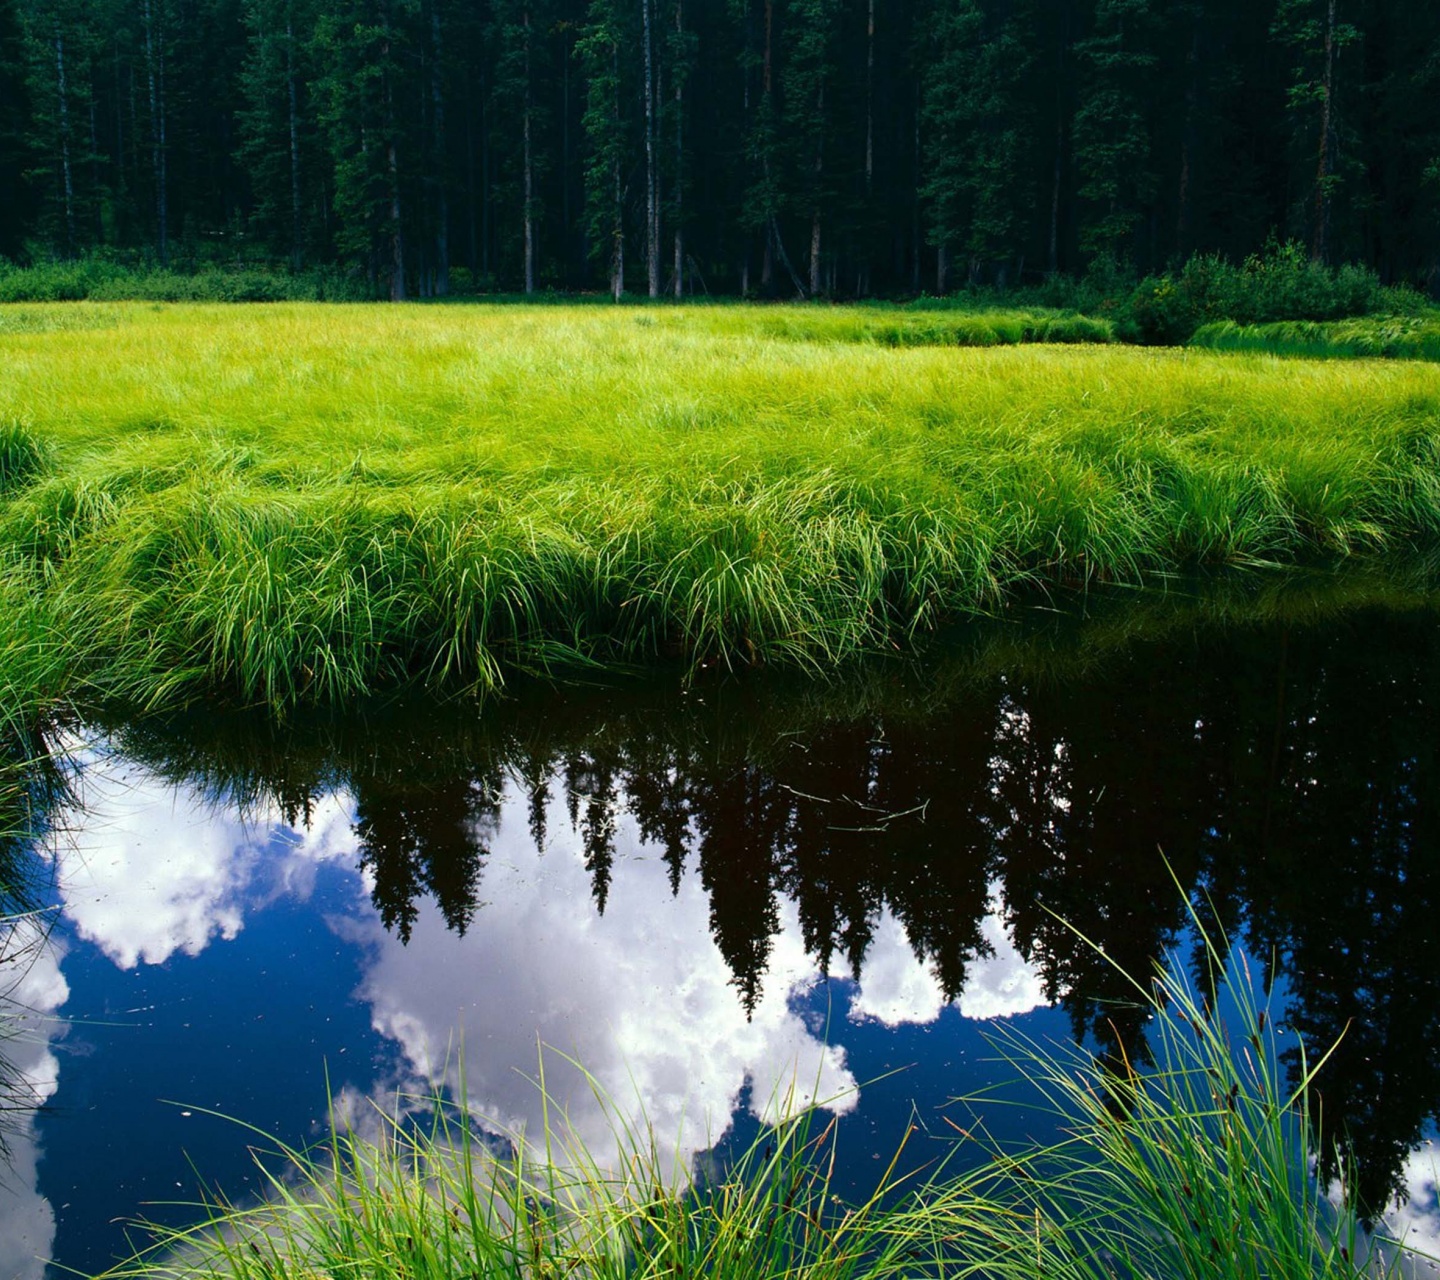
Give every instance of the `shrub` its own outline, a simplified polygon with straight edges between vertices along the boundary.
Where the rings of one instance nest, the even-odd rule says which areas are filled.
[[[1123,339],[1146,344],[1184,344],[1202,325],[1225,320],[1247,325],[1284,321],[1322,321],[1366,314],[1381,308],[1403,306],[1413,311],[1413,297],[1408,291],[1382,288],[1377,276],[1366,267],[1354,264],[1333,268],[1311,260],[1302,246],[1291,241],[1250,257],[1237,267],[1216,254],[1192,257],[1180,271],[1145,278],[1134,288],[1119,309],[1119,332]]]

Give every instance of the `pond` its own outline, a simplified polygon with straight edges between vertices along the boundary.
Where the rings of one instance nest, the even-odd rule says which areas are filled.
[[[10,1122],[10,1173],[0,1188],[0,1278],[99,1270],[126,1251],[125,1222],[139,1215],[182,1221],[203,1184],[240,1199],[259,1185],[247,1146],[320,1138],[331,1096],[346,1108],[460,1076],[476,1114],[509,1128],[540,1126],[539,1065],[581,1137],[603,1144],[607,1122],[582,1065],[617,1104],[641,1103],[658,1136],[685,1161],[753,1129],[791,1087],[838,1114],[843,1186],[862,1192],[914,1121],[907,1160],[932,1160],[969,1112],[961,1099],[1005,1080],[989,1038],[998,1025],[1143,1061],[1146,1023],[1116,966],[1140,975],[1193,940],[1188,907],[1244,950],[1312,1051],[1340,1042],[1319,1081],[1326,1129],[1353,1142],[1365,1204],[1439,1247],[1435,1133],[1440,1114],[1440,617],[1423,598],[1371,590],[1353,599],[1250,588],[1095,602],[1084,611],[1024,608],[1014,620],[964,632],[919,662],[872,663],[823,682],[765,674],[638,677],[615,686],[526,686],[492,705],[403,701],[329,719],[212,711],[161,720],[100,713],[53,731],[47,833],[32,852],[32,883],[57,904],[51,936],[11,972],[12,997],[53,1018],[2,1049],[46,1105]],[[999,1138],[1045,1137],[1044,1116],[1020,1106],[986,1113]]]

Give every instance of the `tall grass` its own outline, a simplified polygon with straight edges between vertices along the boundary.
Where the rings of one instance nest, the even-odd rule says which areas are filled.
[[[997,1226],[981,1218],[961,1223],[960,1252],[986,1274],[1085,1278],[1131,1276],[1274,1280],[1278,1277],[1347,1277],[1382,1273],[1405,1255],[1403,1243],[1367,1232],[1343,1190],[1326,1187],[1316,1177],[1321,1146],[1340,1140],[1324,1131],[1315,1083],[1329,1050],[1311,1059],[1303,1042],[1277,1029],[1277,1012],[1259,990],[1241,953],[1229,956],[1201,930],[1200,979],[1190,979],[1174,959],[1148,983],[1133,982],[1136,1000],[1149,1009],[1148,1035],[1154,1065],[1146,1070],[1125,1060],[1100,1065],[1081,1048],[1037,1044],[1010,1027],[998,1032],[1002,1059],[1044,1099],[1068,1136],[1058,1144],[999,1152],[971,1190],[1011,1211]],[[1299,1059],[1298,1081],[1288,1086],[1280,1060],[1287,1051]]]
[[[1440,317],[1403,316],[1374,316],[1327,322],[1295,321],[1245,325],[1224,321],[1205,325],[1195,333],[1190,345],[1221,351],[1254,352],[1311,358],[1346,359],[1365,357],[1433,361],[1440,361]]]
[[[213,1198],[198,1226],[153,1229],[153,1241],[112,1276],[148,1280],[185,1276],[237,1280],[309,1277],[433,1280],[575,1276],[580,1280],[694,1276],[756,1280],[905,1276],[1105,1278],[1307,1280],[1372,1276],[1400,1263],[1405,1244],[1368,1234],[1344,1198],[1334,1199],[1313,1175],[1320,1130],[1312,1090],[1320,1061],[1304,1064],[1298,1085],[1287,1089],[1280,1063],[1284,1037],[1242,963],[1230,966],[1212,944],[1201,990],[1171,965],[1134,990],[1150,1011],[1155,1067],[1145,1073],[1002,1033],[1007,1060],[1053,1110],[1065,1135],[1057,1144],[1008,1152],[990,1148],[980,1124],[948,1151],[939,1143],[928,1175],[896,1178],[897,1156],[864,1201],[844,1204],[834,1193],[837,1129],[819,1126],[815,1111],[790,1115],[710,1175],[677,1168],[656,1134],[612,1109],[617,1151],[598,1154],[575,1143],[555,1109],[540,1135],[495,1135],[438,1096],[369,1117],[368,1137],[354,1124],[338,1124],[324,1146],[304,1150],[282,1146],[259,1159],[267,1195],[245,1206]]]
[[[403,678],[497,686],[508,671],[681,655],[694,663],[776,661],[823,669],[861,651],[893,647],[949,618],[990,609],[1034,581],[1137,581],[1182,567],[1351,555],[1431,543],[1440,527],[1439,388],[1425,367],[1262,365],[1212,354],[1077,347],[943,349],[776,335],[771,311],[751,308],[573,309],[307,307],[116,309],[114,328],[13,334],[0,378],[0,421],[15,421],[44,454],[0,498],[0,546],[24,625],[8,651],[35,635],[65,680],[153,705],[217,691],[276,704],[340,700]],[[803,309],[800,324],[829,323],[825,312]]]

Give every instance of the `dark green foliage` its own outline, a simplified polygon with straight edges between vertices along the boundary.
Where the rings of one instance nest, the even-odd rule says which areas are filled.
[[[1346,266],[1334,270],[1307,256],[1298,244],[1290,243],[1251,257],[1238,267],[1214,256],[1192,258],[1178,273],[1146,278],[1137,285],[1122,308],[1120,334],[1127,339],[1145,343],[1180,344],[1188,341],[1200,326],[1219,320],[1229,320],[1243,325],[1295,320],[1320,321],[1365,314],[1384,304],[1388,297],[1374,273],[1360,266]]]
[[[28,87],[18,10],[16,0],[0,0],[0,193],[0,258],[21,256],[24,238],[32,228],[36,210],[32,189],[27,178],[29,142],[33,117]]]
[[[1007,0],[941,0],[932,23],[937,52],[929,67],[923,107],[928,175],[923,189],[930,211],[930,240],[937,246],[964,255],[967,281],[974,283],[996,268],[1002,283],[1005,277],[1004,259],[1014,254],[1023,226],[1033,217],[1036,193],[1030,180],[1035,111],[1024,90],[1034,61],[1025,39],[1030,7]]]
[[[1440,7],[1396,0],[640,0],[135,0],[0,0],[0,255],[13,261],[83,258],[98,250],[189,272],[202,267],[339,268],[375,297],[438,297],[453,288],[623,291],[661,260],[657,290],[770,297],[912,295],[928,289],[1062,287],[1109,263],[1130,279],[1174,275],[1196,254],[1243,261],[1273,239],[1294,239],[1320,263],[1361,262],[1385,282],[1440,289]],[[1146,332],[1181,333],[1164,319]]]
[[[362,277],[332,268],[316,268],[296,274],[273,268],[204,266],[192,273],[131,267],[96,255],[71,262],[40,263],[19,269],[0,263],[0,303],[80,301],[241,302],[359,300],[371,295]]]

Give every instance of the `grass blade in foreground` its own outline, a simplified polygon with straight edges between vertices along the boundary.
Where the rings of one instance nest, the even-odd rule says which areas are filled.
[[[1069,1137],[1058,1145],[1001,1153],[972,1183],[972,1194],[1010,1208],[1003,1218],[960,1221],[956,1249],[968,1262],[989,1275],[1217,1277],[1259,1280],[1369,1276],[1399,1271],[1409,1254],[1400,1243],[1365,1231],[1353,1205],[1334,1198],[1314,1175],[1324,1135],[1313,1085],[1327,1054],[1312,1062],[1298,1038],[1278,1031],[1268,997],[1262,1000],[1243,954],[1230,957],[1202,932],[1200,952],[1207,978],[1201,991],[1172,958],[1147,987],[1135,982],[1137,998],[1149,1007],[1150,1070],[1125,1062],[1113,1070],[1076,1047],[1040,1046],[1008,1027],[999,1036],[1002,1055],[1050,1104]],[[1295,1059],[1295,1084],[1285,1081],[1284,1057]]]
[[[1282,1038],[1243,961],[1226,966],[1220,947],[1204,942],[1210,988],[1202,994],[1172,966],[1135,992],[1150,1008],[1154,1071],[1111,1070],[1080,1050],[1039,1046],[1010,1031],[1001,1036],[1007,1060],[1053,1105],[1067,1139],[1018,1153],[991,1149],[988,1164],[964,1174],[941,1167],[922,1184],[901,1185],[888,1174],[865,1204],[844,1206],[831,1194],[834,1126],[815,1135],[810,1111],[765,1133],[714,1181],[688,1181],[643,1122],[629,1122],[609,1103],[619,1156],[614,1162],[578,1145],[553,1111],[538,1145],[484,1134],[437,1098],[425,1100],[423,1125],[402,1111],[372,1117],[373,1136],[338,1126],[330,1146],[306,1152],[285,1147],[263,1161],[271,1198],[252,1209],[217,1202],[205,1223],[187,1230],[154,1229],[156,1243],[115,1275],[130,1280],[204,1276],[227,1280],[293,1277],[516,1278],[698,1276],[752,1280],[905,1276],[1239,1278],[1246,1280],[1334,1280],[1399,1270],[1404,1244],[1367,1235],[1350,1205],[1333,1203],[1312,1174],[1320,1138],[1311,1100],[1317,1064],[1300,1057],[1299,1084],[1288,1089],[1282,1076]]]

